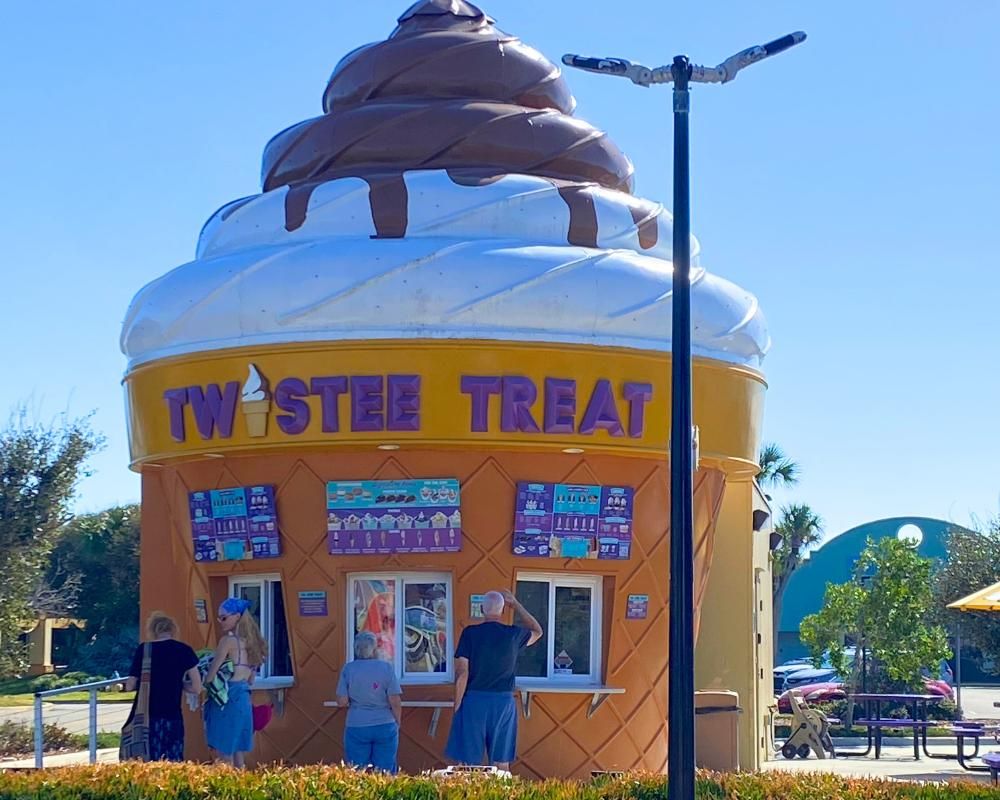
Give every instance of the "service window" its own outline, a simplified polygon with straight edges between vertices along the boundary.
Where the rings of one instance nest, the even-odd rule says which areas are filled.
[[[347,605],[350,615],[347,648],[348,660],[353,660],[355,634],[368,630],[375,635],[378,643],[376,656],[393,664],[402,683],[450,683],[453,679],[452,654],[455,648],[453,636],[451,577],[447,574],[429,573],[364,573],[349,576]]]
[[[517,677],[526,680],[594,684],[600,682],[602,579],[598,576],[523,573],[518,576],[515,595],[525,607],[539,622],[543,630],[543,638],[536,644],[523,650],[518,662]]]
[[[287,620],[281,581],[279,575],[268,575],[246,576],[230,577],[230,596],[243,598],[251,603],[249,610],[259,625],[268,647],[267,659],[258,673],[261,678],[292,677],[294,672],[289,644]]]

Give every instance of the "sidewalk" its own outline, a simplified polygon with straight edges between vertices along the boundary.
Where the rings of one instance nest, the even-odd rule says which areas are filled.
[[[43,764],[44,768],[50,768],[84,764],[89,763],[89,752],[85,750],[77,752],[45,755]],[[7,769],[35,768],[34,756],[30,757],[11,761],[0,760],[0,770]],[[118,748],[108,748],[97,750],[97,763],[118,763]]]
[[[900,746],[883,746],[881,759],[876,760],[872,757],[856,757],[819,760],[815,758],[787,760],[780,757],[763,765],[761,771],[810,772],[830,773],[855,778],[877,778],[894,780],[939,782],[970,781],[989,784],[989,772],[970,772],[961,768],[956,760],[930,759],[925,757],[918,761],[913,758],[912,745]],[[991,747],[985,742],[980,752],[990,752],[999,748],[990,740]],[[968,761],[978,766],[982,763],[976,758]],[[858,740],[863,748],[863,740]]]

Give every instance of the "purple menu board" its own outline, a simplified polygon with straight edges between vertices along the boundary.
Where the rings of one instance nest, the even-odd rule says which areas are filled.
[[[461,521],[459,483],[454,478],[417,480],[333,482],[327,484],[327,517],[328,551],[334,555],[360,554],[364,555],[418,553],[457,552],[461,550]]]
[[[628,560],[631,550],[634,489],[625,487],[519,482],[517,488],[513,550],[514,555],[529,557],[580,558]]]
[[[189,506],[195,558],[198,562],[271,558],[280,556],[280,546],[273,486],[266,485],[189,493]]]

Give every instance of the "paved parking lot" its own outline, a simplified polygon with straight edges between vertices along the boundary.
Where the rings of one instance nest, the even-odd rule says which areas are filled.
[[[993,720],[1000,720],[1000,709],[993,706],[993,702],[1000,702],[1000,686],[985,687],[981,686],[962,687],[961,694],[961,703],[965,719]]]

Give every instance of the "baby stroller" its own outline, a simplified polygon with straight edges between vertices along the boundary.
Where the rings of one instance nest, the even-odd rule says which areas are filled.
[[[825,715],[816,709],[810,708],[797,692],[791,691],[788,696],[792,711],[792,733],[779,750],[785,759],[793,759],[797,756],[804,759],[808,757],[811,749],[819,759],[826,759],[828,751],[831,757],[835,757],[835,750],[829,732],[829,723]]]

